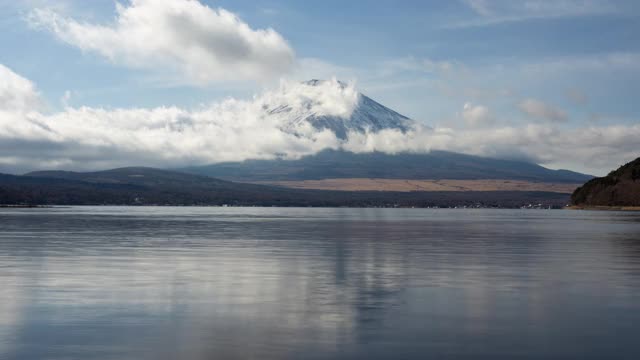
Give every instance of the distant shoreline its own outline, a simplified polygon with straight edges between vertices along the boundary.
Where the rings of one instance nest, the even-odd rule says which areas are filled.
[[[0,209],[5,208],[23,209],[32,208],[53,208],[76,207],[137,207],[141,208],[148,207],[165,207],[169,208],[174,207],[187,208],[191,207],[210,208],[281,208],[285,209],[290,208],[307,208],[330,209],[339,208],[362,209],[426,209],[449,210],[476,210],[480,209],[491,210],[563,210],[562,206],[549,206],[533,207],[519,206],[515,207],[499,206],[485,206],[469,205],[447,206],[396,206],[392,205],[386,206],[368,206],[346,205],[327,206],[321,205],[307,205],[231,205],[217,205],[195,204],[98,204],[60,204],[38,205],[12,205],[0,204]]]
[[[0,204],[0,208],[44,208],[53,207],[49,205],[20,205],[4,204]]]
[[[640,211],[640,206],[583,206],[574,205],[566,207],[566,209],[573,210],[585,210],[590,211],[588,210],[605,211]]]

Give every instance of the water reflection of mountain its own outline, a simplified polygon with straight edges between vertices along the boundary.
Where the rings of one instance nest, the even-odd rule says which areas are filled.
[[[37,358],[54,348],[61,357],[90,352],[97,359],[135,353],[141,358],[329,358],[338,354],[358,358],[414,357],[426,354],[446,358],[499,353],[544,355],[544,342],[567,354],[587,353],[583,345],[557,340],[577,332],[586,338],[611,340],[619,326],[607,319],[632,307],[640,266],[634,254],[638,224],[609,215],[568,212],[534,212],[386,209],[211,209],[74,208],[68,209],[38,209],[26,216],[18,210],[2,213],[1,254],[3,261],[0,325],[0,337],[12,339],[12,346],[0,348],[11,359]],[[618,335],[616,344],[624,348],[633,342]],[[618,306],[602,311],[603,298]]]

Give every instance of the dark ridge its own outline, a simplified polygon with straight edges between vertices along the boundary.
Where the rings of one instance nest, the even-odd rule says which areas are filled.
[[[424,154],[404,153],[392,155],[379,152],[357,154],[345,151],[325,150],[315,155],[304,157],[298,160],[249,160],[242,162],[231,162],[181,169],[181,171],[235,181],[273,181],[296,180],[315,180],[331,178],[372,178],[395,179],[448,179],[463,180],[496,179],[525,180],[543,182],[582,183],[592,178],[592,176],[565,170],[551,170],[535,164],[522,161],[504,160],[440,151],[434,151]]]
[[[640,206],[640,157],[609,173],[607,176],[590,180],[581,187],[575,190],[571,197],[572,204],[578,206],[603,206],[612,207],[623,206],[636,207]]]

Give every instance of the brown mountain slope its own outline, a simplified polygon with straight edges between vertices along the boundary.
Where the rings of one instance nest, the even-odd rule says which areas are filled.
[[[348,191],[372,191],[421,192],[444,191],[455,192],[478,191],[540,191],[570,194],[581,184],[571,183],[551,183],[516,180],[487,179],[483,180],[441,180],[425,179],[421,180],[405,179],[354,178],[339,178],[333,179],[286,181],[270,181],[254,182],[258,184],[275,185],[290,188],[305,189]]]
[[[592,179],[574,192],[571,198],[573,205],[580,206],[597,206],[620,207],[640,207],[640,157],[614,171],[605,177]]]

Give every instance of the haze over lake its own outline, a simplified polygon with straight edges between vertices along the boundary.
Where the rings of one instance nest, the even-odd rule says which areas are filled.
[[[34,209],[0,209],[0,359],[302,359],[423,359],[427,358],[448,359],[639,359],[637,336],[640,326],[640,213],[537,210],[436,210],[422,209],[122,207],[59,207]]]

